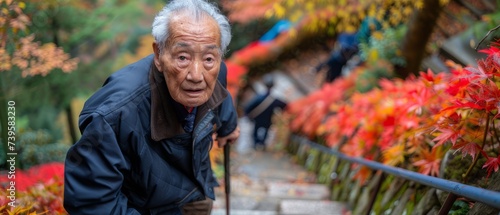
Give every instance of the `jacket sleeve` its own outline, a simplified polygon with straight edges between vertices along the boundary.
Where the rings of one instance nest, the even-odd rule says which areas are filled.
[[[228,135],[236,129],[237,125],[237,113],[231,96],[228,92],[228,95],[221,105],[219,111],[219,118],[221,122],[221,125],[217,132],[218,136],[223,137]],[[224,62],[221,62],[220,70],[218,76],[218,80],[224,88],[227,88],[227,68]]]
[[[141,214],[133,208],[128,208],[127,201],[127,197],[120,191],[124,178],[122,172],[129,167],[120,149],[113,130],[103,117],[97,114],[92,114],[83,119],[81,127],[83,132],[80,140],[68,150],[65,165],[64,207],[69,214],[90,214],[94,215],[99,214]]]
[[[224,88],[227,88],[227,67],[225,63],[223,62],[221,62],[219,73],[217,78],[220,83],[221,83],[223,87],[224,85]]]
[[[223,137],[224,137],[230,134],[236,129],[237,125],[237,115],[236,108],[234,107],[232,98],[229,94],[221,105],[219,111],[219,118],[221,122],[221,125],[217,132],[218,136]]]

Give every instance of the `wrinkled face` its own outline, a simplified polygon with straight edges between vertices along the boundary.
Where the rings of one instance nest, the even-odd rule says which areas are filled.
[[[220,50],[220,32],[216,21],[205,13],[198,21],[194,18],[182,12],[177,15],[172,16],[170,23],[170,35],[161,54],[157,43],[152,44],[155,54],[154,63],[158,70],[164,74],[167,86],[170,94],[174,100],[187,107],[194,107],[199,106],[206,102],[211,97],[216,83],[222,56]]]

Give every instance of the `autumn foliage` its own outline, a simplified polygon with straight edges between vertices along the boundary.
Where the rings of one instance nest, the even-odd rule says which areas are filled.
[[[224,8],[228,10],[230,20],[234,22],[246,23],[248,21],[260,18],[266,18],[287,19],[294,23],[299,23],[304,21],[304,19],[309,19],[309,24],[304,30],[311,32],[326,32],[333,34],[340,32],[349,32],[356,31],[362,20],[369,16],[381,21],[384,28],[398,25],[407,21],[415,9],[421,9],[425,6],[423,0],[375,0],[371,1],[349,0],[330,1],[318,0],[254,0],[250,1],[246,0],[226,0],[222,1]],[[438,0],[441,5],[449,4],[449,0]]]
[[[500,140],[499,112],[500,96],[500,42],[481,52],[489,54],[486,59],[478,60],[478,66],[463,68],[451,62],[447,62],[453,72],[434,73],[431,71],[421,72],[418,77],[412,76],[405,79],[381,79],[378,87],[364,93],[353,90],[353,84],[365,68],[361,67],[356,69],[351,74],[324,85],[320,90],[291,104],[288,113],[292,116],[290,127],[293,131],[307,136],[324,140],[327,145],[348,155],[378,161],[388,165],[414,170],[426,175],[439,176],[441,161],[446,153],[451,150],[462,155],[464,159],[472,159],[474,166],[480,156],[487,158],[485,163],[479,164],[488,174],[498,171],[500,164],[499,148]],[[466,181],[467,173],[462,180]]]
[[[64,72],[70,72],[76,69],[78,63],[78,59],[70,57],[61,47],[57,47],[54,43],[41,44],[40,42],[36,41],[34,35],[29,33],[29,27],[31,24],[31,20],[22,10],[27,6],[24,2],[9,0],[0,0],[0,5],[1,9],[0,16],[0,72],[10,71],[16,68],[22,71],[22,77],[41,75],[44,76],[55,69],[60,69]]]
[[[15,188],[16,196],[15,207],[10,207],[11,199],[9,198],[10,192],[7,187],[3,187],[0,191],[0,214],[52,214],[56,215],[61,214],[67,214],[63,206],[64,164],[55,162],[56,163],[48,163],[36,166],[26,170],[16,170],[15,181],[16,185]],[[1,175],[0,184],[4,185],[8,185],[10,181],[8,180],[6,175]]]
[[[500,40],[489,48],[481,51],[489,55],[487,58],[478,61],[478,68],[473,67],[459,68],[453,71],[452,78],[446,92],[452,97],[447,106],[440,113],[441,118],[435,125],[435,129],[439,131],[437,137],[433,140],[437,141],[437,145],[441,145],[445,143],[451,143],[453,148],[462,153],[463,157],[470,156],[476,162],[479,156],[483,156],[487,158],[487,162],[481,166],[488,171],[488,175],[492,172],[497,172],[500,165],[499,145],[500,141],[498,121],[500,114],[500,82],[498,79],[500,75]]]

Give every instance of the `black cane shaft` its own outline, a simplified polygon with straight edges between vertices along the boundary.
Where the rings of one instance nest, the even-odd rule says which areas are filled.
[[[225,185],[226,203],[226,214],[229,215],[230,213],[230,144],[229,142],[225,144],[223,149],[224,155],[224,167]]]

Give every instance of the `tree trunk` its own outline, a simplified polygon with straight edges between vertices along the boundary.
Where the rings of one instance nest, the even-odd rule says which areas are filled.
[[[0,136],[0,143],[2,144],[0,150],[0,167],[4,167],[4,165],[6,162],[6,153],[8,150],[8,133],[7,126],[8,128],[7,113],[7,104],[5,96],[5,94],[1,85],[2,85],[2,80],[0,80]]]
[[[405,78],[411,74],[417,74],[420,70],[420,65],[425,55],[426,47],[435,26],[438,18],[444,7],[438,2],[441,0],[424,0],[424,5],[422,9],[415,11],[410,21],[408,30],[402,46],[402,53],[406,61],[406,67],[396,70],[397,76],[401,78]]]
[[[75,124],[73,116],[73,113],[72,108],[70,103],[65,109],[65,111],[67,118],[68,128],[72,143],[74,144],[75,143],[78,141],[78,137],[77,136]]]
[[[73,117],[73,113],[71,105],[71,100],[69,101],[61,101],[66,104],[64,108],[67,118],[68,129],[71,140],[73,144],[77,142],[78,141],[77,136],[75,125]],[[54,32],[53,37],[53,43],[57,46],[59,47],[60,45],[58,34],[58,32],[60,28],[57,18],[52,17],[52,27]]]

